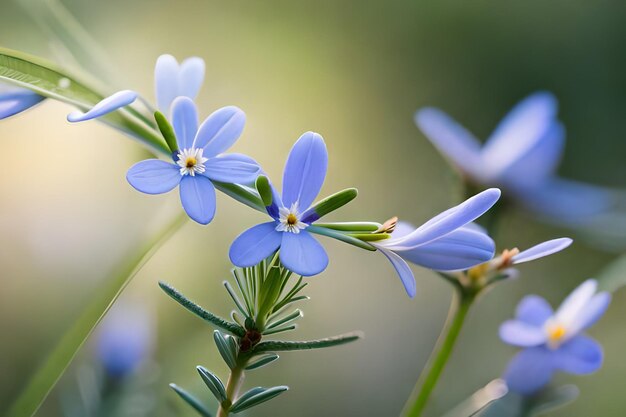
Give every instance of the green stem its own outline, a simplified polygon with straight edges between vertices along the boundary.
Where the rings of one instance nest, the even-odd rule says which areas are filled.
[[[432,392],[434,389],[447,363],[466,318],[468,312],[476,296],[463,290],[456,290],[454,294],[447,320],[436,347],[429,360],[403,410],[402,415],[406,417],[419,417],[422,413]]]
[[[232,370],[228,380],[226,388],[226,395],[227,399],[220,406],[217,413],[217,417],[226,417],[229,415],[231,406],[235,401],[237,396],[245,377],[244,370],[245,365],[239,364]]]

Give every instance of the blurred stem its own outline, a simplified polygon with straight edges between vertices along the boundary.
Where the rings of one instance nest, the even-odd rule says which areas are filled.
[[[227,383],[226,390],[226,394],[227,400],[222,403],[219,408],[216,417],[227,417],[230,411],[229,411],[237,396],[245,377],[244,371],[245,363],[238,363],[238,365],[232,370]]]
[[[402,415],[406,417],[419,417],[422,413],[432,392],[434,389],[449,359],[453,349],[464,323],[468,312],[475,298],[475,294],[463,290],[455,289],[446,323],[435,348],[430,357],[425,368],[421,374],[411,395],[405,405],[403,410]]]

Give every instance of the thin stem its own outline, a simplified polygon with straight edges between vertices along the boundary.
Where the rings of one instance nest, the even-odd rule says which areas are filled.
[[[445,327],[440,336],[435,349],[431,354],[426,367],[420,376],[416,385],[403,410],[402,415],[406,417],[419,417],[422,413],[432,392],[434,389],[450,356],[463,325],[469,310],[474,300],[475,295],[460,290],[456,290],[453,297]]]
[[[232,370],[228,380],[226,388],[226,395],[227,399],[220,406],[217,413],[217,417],[226,417],[229,415],[231,406],[235,401],[237,396],[245,377],[244,370],[244,365],[239,364]]]

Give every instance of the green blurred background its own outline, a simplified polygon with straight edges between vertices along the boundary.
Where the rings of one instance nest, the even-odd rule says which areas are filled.
[[[222,105],[236,104],[247,113],[249,123],[235,150],[255,156],[272,178],[279,179],[288,149],[303,131],[314,130],[324,135],[330,154],[329,173],[322,194],[355,185],[360,191],[359,199],[332,216],[334,220],[384,220],[394,215],[418,224],[461,199],[451,170],[412,123],[413,112],[420,106],[433,105],[443,108],[481,137],[486,137],[506,111],[517,101],[537,89],[551,90],[558,96],[569,139],[560,173],[568,177],[619,187],[626,187],[626,116],[625,2],[558,0],[550,1],[273,1],[263,2],[188,0],[67,0],[63,2],[103,46],[115,68],[117,83],[110,89],[133,88],[153,100],[152,73],[156,56],[168,52],[180,59],[197,54],[207,61],[207,77],[198,101],[203,117]],[[4,151],[0,182],[0,339],[0,415],[109,273],[156,225],[179,210],[177,193],[153,197],[134,192],[123,178],[128,167],[146,155],[140,146],[95,121],[71,127],[64,119],[70,108],[50,101],[0,125],[0,138]],[[313,338],[359,329],[366,333],[364,341],[326,351],[284,354],[279,363],[249,376],[248,386],[287,384],[292,390],[249,414],[256,416],[397,416],[435,342],[446,315],[451,289],[433,273],[415,268],[419,294],[411,301],[383,256],[325,240],[332,261],[324,274],[311,279],[298,337]],[[199,363],[227,376],[211,339],[211,329],[169,300],[155,285],[159,279],[167,280],[208,308],[224,316],[230,312],[221,283],[229,274],[227,251],[234,236],[263,217],[219,195],[217,218],[208,228],[189,223],[163,247],[131,284],[123,297],[145,302],[158,313],[158,331],[155,355],[158,401],[154,416],[194,415],[166,386],[171,381],[208,396],[193,367]],[[555,304],[580,281],[595,275],[614,257],[578,241],[566,252],[523,267],[521,279],[496,287],[475,309],[428,409],[429,416],[439,415],[500,374],[514,350],[500,343],[496,334],[499,323],[513,314],[513,306],[525,293],[541,293]],[[618,293],[606,317],[591,333],[605,345],[606,365],[592,377],[558,379],[577,382],[583,392],[577,402],[554,416],[624,416],[626,364],[622,359],[626,340],[624,293]],[[9,0],[0,0],[0,35],[1,45],[52,58],[48,38],[21,9]],[[498,247],[524,246],[569,233],[538,224],[521,213],[511,213],[497,235]],[[59,416],[59,391],[71,386],[80,367],[94,359],[89,342],[37,415]]]

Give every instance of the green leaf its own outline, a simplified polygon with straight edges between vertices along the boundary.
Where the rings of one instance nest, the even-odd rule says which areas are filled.
[[[0,48],[0,80],[15,85],[29,89],[43,96],[66,103],[85,111],[103,99],[104,95],[89,86],[77,77],[40,58],[4,48]],[[136,138],[156,151],[169,155],[170,152],[166,144],[154,129],[139,119],[128,110],[121,109],[101,118],[105,122]]]
[[[247,365],[245,369],[246,370],[252,370],[260,368],[275,361],[279,359],[279,355],[275,354],[269,354],[263,356]]]
[[[382,227],[382,224],[374,222],[344,222],[322,223],[317,222],[315,223],[318,227],[322,227],[339,231],[356,232],[374,232],[378,230]]]
[[[201,416],[206,417],[213,417],[211,413],[207,409],[199,400],[189,393],[183,389],[172,383],[170,386],[183,400],[197,411]]]
[[[252,390],[245,394],[238,400],[232,406],[229,411],[233,413],[237,413],[267,401],[290,389],[286,386],[277,386],[260,391],[256,387],[253,395],[248,395]]]
[[[347,204],[351,201],[356,198],[358,194],[358,190],[355,188],[348,188],[331,195],[313,205],[311,208],[320,218],[327,214],[332,212],[338,209]]]
[[[31,417],[35,413],[61,376],[85,341],[130,281],[150,259],[162,244],[170,238],[187,220],[187,216],[183,214],[151,237],[116,268],[116,272],[108,279],[104,281],[102,285],[87,302],[85,308],[57,343],[42,366],[40,366],[23,391],[14,402],[6,417]]]
[[[508,391],[505,381],[501,379],[494,379],[482,388],[477,391],[469,397],[444,415],[443,417],[466,417],[475,415],[495,401],[504,397]]]
[[[159,130],[163,136],[171,152],[175,152],[178,151],[178,145],[174,129],[165,116],[159,111],[154,112],[154,117],[157,124]]]
[[[245,334],[245,330],[235,323],[230,322],[204,309],[192,301],[188,299],[174,288],[165,282],[161,281],[159,285],[163,291],[189,311],[202,319],[223,330],[241,337]]]
[[[598,290],[603,291],[614,292],[626,285],[626,255],[617,258],[604,268],[598,276]]]
[[[301,310],[298,309],[296,310],[290,314],[276,321],[271,322],[267,327],[267,329],[272,329],[279,326],[287,323],[291,321],[296,320],[304,316]]]
[[[376,251],[375,247],[368,243],[351,236],[343,232],[318,226],[319,225],[311,225],[307,227],[307,231],[317,234],[333,238],[369,251]]]
[[[257,354],[262,352],[283,351],[309,350],[314,349],[332,347],[349,343],[357,340],[363,337],[361,332],[353,332],[342,335],[311,341],[265,341],[260,343],[253,349],[253,353]]]
[[[226,391],[224,386],[222,382],[218,377],[202,366],[198,366],[196,369],[205,383],[209,389],[220,403],[224,402],[227,398]]]
[[[263,203],[265,207],[271,206],[273,200],[272,189],[268,179],[265,175],[261,175],[257,177],[256,184],[256,188],[260,196]]]
[[[224,337],[219,330],[215,330],[213,334],[216,345],[220,354],[230,369],[234,369],[237,365],[237,351],[233,347],[232,343]]]
[[[223,281],[223,284],[227,291],[229,295],[235,304],[236,306],[245,317],[249,316],[250,314],[247,310],[243,305],[237,296],[234,290],[228,281]]]
[[[235,200],[263,213],[267,213],[262,200],[254,190],[246,186],[238,184],[222,183],[223,182],[212,181],[213,184],[217,189]]]
[[[264,336],[290,331],[297,329],[297,324],[293,324],[291,325],[280,327],[276,327],[271,329],[267,329],[262,333]]]

